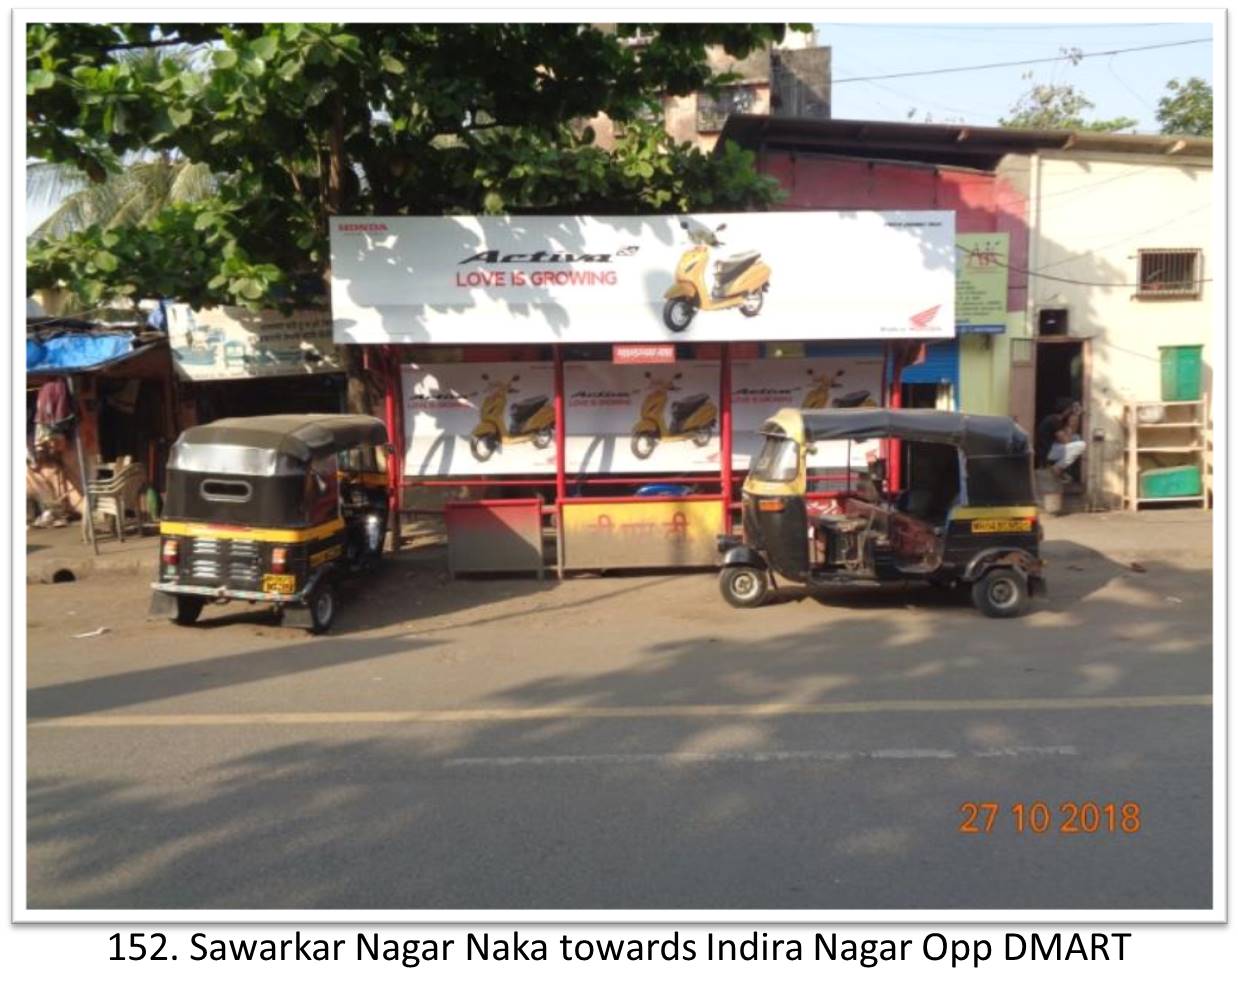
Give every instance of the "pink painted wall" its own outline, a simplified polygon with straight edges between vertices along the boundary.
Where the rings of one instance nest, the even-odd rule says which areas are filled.
[[[958,233],[1006,232],[1010,234],[1010,266],[1007,310],[1020,311],[1026,306],[1028,243],[1026,195],[1003,178],[990,173],[961,169],[766,151],[758,159],[760,171],[776,179],[788,197],[780,206],[785,209],[846,210],[955,210]]]

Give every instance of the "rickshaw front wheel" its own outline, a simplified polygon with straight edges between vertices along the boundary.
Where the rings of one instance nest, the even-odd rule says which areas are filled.
[[[720,575],[720,590],[725,600],[735,608],[755,608],[765,601],[769,591],[769,581],[767,573],[750,566],[725,566]]]
[[[189,595],[176,595],[176,613],[175,620],[176,624],[185,626],[194,624],[198,620],[206,601],[204,597]]]
[[[327,581],[322,581],[315,589],[310,598],[308,607],[311,621],[310,632],[317,634],[324,633],[329,629],[334,620],[336,608],[336,595],[334,585]]]
[[[994,618],[1011,618],[1022,614],[1030,603],[1026,578],[1019,572],[1009,568],[999,567],[988,572],[972,585],[972,598],[974,606],[987,616]]]

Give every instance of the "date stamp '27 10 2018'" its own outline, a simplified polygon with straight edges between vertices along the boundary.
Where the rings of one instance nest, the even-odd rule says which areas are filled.
[[[1063,801],[1054,807],[1044,801],[1016,802],[1006,807],[995,801],[967,801],[958,806],[963,818],[956,829],[962,834],[989,834],[999,827],[999,819],[1005,809],[1009,817],[1009,826],[1017,833],[1045,834],[1055,832],[1065,835],[1128,834],[1138,833],[1142,827],[1141,807],[1135,802]]]

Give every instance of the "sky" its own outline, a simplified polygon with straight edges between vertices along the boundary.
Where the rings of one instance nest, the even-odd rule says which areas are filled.
[[[1196,76],[1212,83],[1212,46],[1200,44],[1087,58],[1076,66],[1063,62],[861,82],[844,82],[848,78],[1054,57],[1064,48],[1077,48],[1087,53],[1212,37],[1211,24],[1155,23],[983,24],[974,22],[951,24],[843,23],[817,22],[817,43],[832,47],[832,116],[839,118],[907,121],[910,109],[918,110],[914,120],[954,121],[993,126],[1032,85],[1042,83],[1071,84],[1096,105],[1084,119],[1130,117],[1138,120],[1137,131],[1158,132],[1155,110],[1169,79]],[[1031,80],[1021,78],[1028,71],[1034,74]]]
[[[1212,83],[1212,45],[1200,44],[1087,58],[1074,67],[1067,61],[864,82],[846,82],[853,78],[1060,56],[1062,48],[1077,48],[1086,53],[1213,37],[1211,24],[1156,23],[1072,23],[1044,24],[959,22],[930,24],[817,22],[817,43],[832,47],[832,113],[835,118],[924,121],[929,114],[934,121],[994,126],[1035,83],[1070,83],[1096,105],[1085,118],[1136,118],[1136,131],[1158,132],[1155,109],[1169,79],[1198,76]],[[51,211],[54,205],[27,201],[27,233],[33,230]],[[1030,81],[1022,77],[1028,70],[1034,74]]]

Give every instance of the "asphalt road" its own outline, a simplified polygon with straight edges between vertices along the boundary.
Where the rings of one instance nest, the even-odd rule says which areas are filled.
[[[1137,572],[1105,531],[1049,544],[1051,595],[1020,621],[990,621],[947,593],[912,590],[840,597],[833,605],[791,600],[750,612],[726,607],[710,574],[446,583],[425,555],[392,561],[342,608],[338,632],[315,639],[242,607],[208,608],[202,625],[188,630],[145,618],[145,578],[117,575],[29,588],[27,887],[30,908],[697,909],[1204,908],[1211,904],[1211,581],[1205,528],[1167,557],[1143,556]],[[1063,834],[1061,802],[1139,803],[1139,831],[1109,830]],[[1001,804],[990,833],[960,833],[966,801]],[[1012,805],[1049,804],[1050,830],[1018,829]]]

